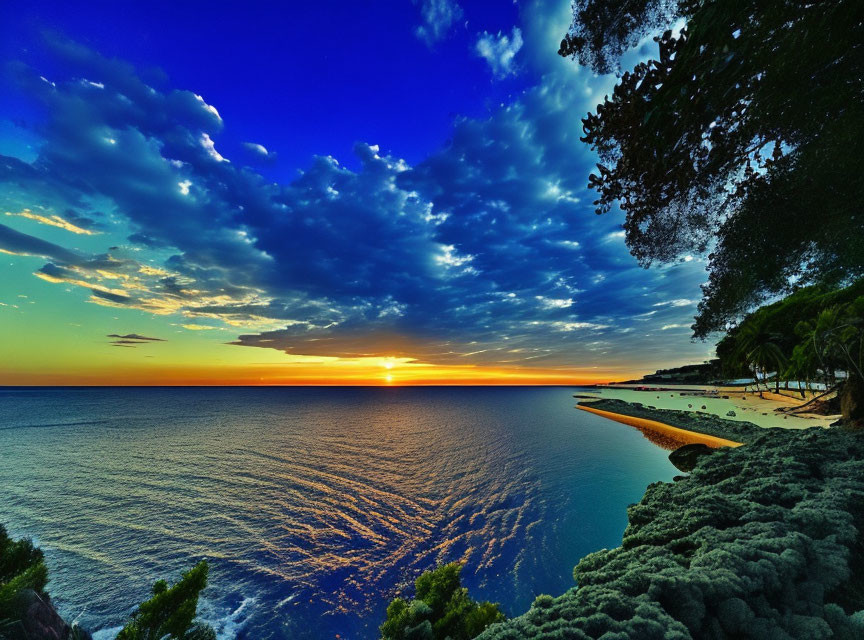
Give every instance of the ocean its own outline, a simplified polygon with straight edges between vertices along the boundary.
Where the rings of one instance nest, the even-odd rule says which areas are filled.
[[[664,450],[650,443],[638,430],[574,409],[577,387],[288,388],[104,388],[0,389],[0,520],[13,536],[31,536],[45,552],[50,574],[49,591],[64,618],[77,620],[100,640],[109,640],[158,578],[173,580],[202,557],[211,563],[210,581],[198,609],[221,639],[374,639],[390,598],[409,593],[414,579],[425,570],[456,560],[464,561],[463,583],[474,597],[499,602],[509,616],[523,613],[539,593],[559,594],[574,586],[572,568],[584,554],[620,544],[628,504],[638,501],[649,482],[671,479],[676,473]]]

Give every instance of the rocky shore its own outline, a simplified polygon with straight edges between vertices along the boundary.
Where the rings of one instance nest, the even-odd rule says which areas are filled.
[[[735,638],[859,639],[864,633],[864,434],[839,428],[795,430],[767,429],[694,412],[654,410],[613,400],[601,400],[595,406],[747,443],[742,447],[717,449],[696,459],[692,472],[671,483],[658,482],[649,486],[640,503],[628,508],[628,524],[620,547],[587,555],[573,570],[578,587],[558,597],[540,596],[526,614],[491,627],[479,637],[484,640],[519,640],[530,638],[677,640]]]
[[[47,593],[38,593],[31,589],[24,589],[16,595],[10,607],[10,617],[0,620],[0,640],[92,640],[92,636],[84,630],[77,626],[71,626],[57,613]]]

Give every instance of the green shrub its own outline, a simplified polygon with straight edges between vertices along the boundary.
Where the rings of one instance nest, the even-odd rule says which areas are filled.
[[[393,599],[387,609],[387,618],[380,628],[383,640],[471,640],[493,623],[502,621],[506,618],[495,603],[475,601],[468,596],[467,589],[461,586],[460,574],[462,567],[457,563],[452,563],[424,573],[415,582],[416,598],[409,602],[400,598]]]
[[[30,540],[24,539],[13,541],[8,535],[4,527],[0,524],[0,620],[14,618],[16,614],[14,610],[14,601],[22,589],[31,589],[39,593],[43,593],[47,582],[47,571],[41,550],[35,548]]]
[[[201,561],[198,565],[183,574],[180,580],[170,588],[164,580],[157,581],[152,588],[153,596],[139,606],[132,619],[118,634],[117,640],[159,640],[163,638],[174,640],[210,640],[216,637],[213,630],[201,624],[192,625],[196,614],[199,595],[207,584],[208,566],[206,561]]]

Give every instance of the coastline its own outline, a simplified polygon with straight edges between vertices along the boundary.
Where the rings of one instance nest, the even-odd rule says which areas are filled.
[[[806,401],[792,392],[777,394],[765,391],[761,394],[751,391],[745,391],[740,387],[723,385],[629,384],[610,384],[590,388],[590,392],[598,399],[613,399],[636,404],[642,404],[655,409],[699,412],[712,414],[732,421],[745,422],[765,428],[801,429],[830,426],[839,416],[823,415],[810,412],[799,413],[790,411]],[[811,399],[816,393],[808,393],[805,400]]]
[[[618,422],[639,428],[640,430],[645,429],[658,433],[673,440],[682,442],[686,444],[703,444],[713,448],[742,446],[743,443],[686,429],[676,427],[654,420],[629,415],[596,408],[588,404],[579,403],[576,408]]]
[[[539,595],[527,613],[489,628],[479,640],[503,640],[572,638],[672,638],[778,637],[851,639],[864,637],[864,439],[864,434],[836,427],[828,429],[770,429],[695,412],[661,410],[609,399],[594,401],[606,412],[629,418],[653,434],[645,424],[681,425],[691,422],[690,433],[708,432],[714,437],[739,437],[745,446],[716,448],[699,459],[689,474],[649,485],[641,501],[628,509],[628,523],[619,548],[599,550],[583,558],[573,571],[577,586],[559,596]]]

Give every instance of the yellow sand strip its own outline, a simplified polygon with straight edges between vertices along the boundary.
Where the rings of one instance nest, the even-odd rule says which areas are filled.
[[[586,405],[578,404],[577,408],[624,424],[642,429],[647,429],[690,444],[704,444],[712,448],[725,447],[737,447],[743,444],[738,442],[679,428],[656,421],[607,411],[593,408]]]

